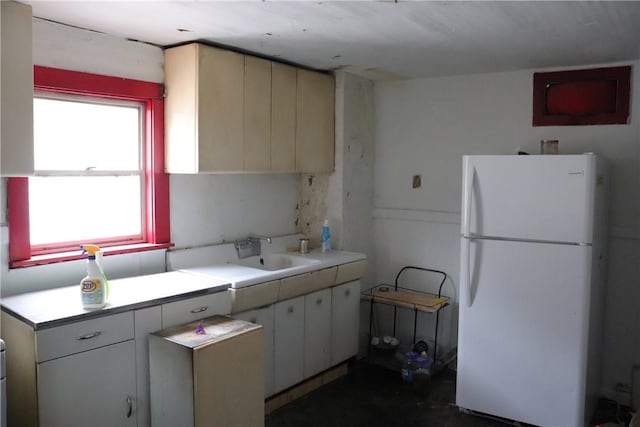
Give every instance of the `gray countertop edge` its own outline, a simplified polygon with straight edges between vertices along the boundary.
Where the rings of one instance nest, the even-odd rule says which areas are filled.
[[[230,288],[231,284],[222,284],[203,289],[173,295],[134,303],[107,307],[90,311],[87,311],[70,316],[42,322],[35,322],[30,319],[23,316],[2,304],[1,310],[27,324],[35,330],[41,330],[80,321],[112,315],[134,310],[151,307],[188,298],[226,291]]]

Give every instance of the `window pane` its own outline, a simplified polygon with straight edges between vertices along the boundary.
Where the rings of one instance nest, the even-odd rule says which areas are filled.
[[[53,170],[64,170],[81,171],[90,169],[97,170],[138,170],[140,166],[140,104],[134,103],[128,106],[102,104],[43,98],[34,98],[34,127],[35,169],[40,171]]]
[[[142,212],[140,176],[95,176],[91,177],[29,177],[30,232],[31,244],[36,245],[74,241],[93,241],[99,238],[104,238],[142,234],[141,225]]]

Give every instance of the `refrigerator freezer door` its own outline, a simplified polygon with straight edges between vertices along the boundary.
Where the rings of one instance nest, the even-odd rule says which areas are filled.
[[[463,162],[462,234],[467,235],[577,243],[592,243],[593,208],[596,159],[594,155],[537,155],[533,156],[465,156]]]
[[[583,425],[584,412],[589,294],[591,247],[487,240],[476,240],[471,245],[471,273],[470,306],[460,305],[456,404],[463,408],[538,425],[571,427]]]

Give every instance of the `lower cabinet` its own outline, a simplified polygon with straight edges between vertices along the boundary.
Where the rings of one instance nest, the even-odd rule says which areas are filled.
[[[96,317],[37,330],[10,314],[2,312],[2,335],[7,345],[7,396],[9,425],[50,426],[132,426],[145,427],[150,425],[149,333],[174,325],[230,312],[230,298],[227,291],[100,317]],[[278,302],[271,305],[236,313],[234,317],[263,326],[265,397],[271,396],[348,359],[358,353],[360,282],[356,280]]]
[[[232,315],[236,318],[263,326],[265,365],[264,373],[265,375],[265,398],[274,394],[275,390],[274,377],[274,305],[267,306],[242,312]]]
[[[136,384],[135,345],[133,340],[124,342],[40,363],[37,368],[38,384],[38,402],[40,426],[80,427],[89,426],[137,426],[136,407]]]
[[[227,292],[220,292],[130,311],[66,323],[59,326],[35,330],[30,325],[3,311],[1,315],[2,335],[7,345],[7,381],[8,424],[12,426],[69,427],[150,426],[149,369],[149,334],[166,327],[230,312],[230,298]]]
[[[331,323],[331,350],[330,363],[332,366],[340,363],[358,353],[359,341],[360,297],[360,281],[353,281],[335,287],[331,289],[332,293],[331,298],[332,302]]]
[[[330,288],[314,292],[305,296],[304,331],[304,361],[303,374],[304,378],[308,378],[317,374],[330,367],[331,325],[331,317],[332,293]]]
[[[263,351],[263,327],[254,324],[224,316],[216,316],[164,330],[149,335],[151,408],[152,426],[157,427],[259,427],[264,426]],[[195,328],[202,328],[203,333],[194,333]]]
[[[263,326],[265,339],[265,397],[271,396],[343,362],[358,353],[360,293],[360,282],[356,280],[337,286],[320,290],[301,296],[281,301],[271,305],[234,314],[233,317]]]
[[[162,322],[161,317],[162,313],[161,306],[156,306],[137,310],[134,313],[134,320],[136,352],[136,357],[137,405],[138,427],[149,427],[151,424],[149,379],[150,381],[149,364],[149,334],[162,329]]]
[[[12,315],[2,312],[2,334],[7,344],[7,373],[7,407],[8,425],[49,427],[98,426],[137,426],[136,352],[134,337],[134,317],[131,311],[69,323],[53,327],[36,330]]]
[[[275,367],[274,371],[275,375],[275,388],[274,392],[277,393],[303,380],[304,358],[304,324],[305,316],[304,312],[305,304],[305,297],[302,296],[292,299],[279,302],[274,305],[275,331],[274,347]]]

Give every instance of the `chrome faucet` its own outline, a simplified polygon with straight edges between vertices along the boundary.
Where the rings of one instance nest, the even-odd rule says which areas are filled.
[[[272,241],[271,237],[267,236],[254,236],[252,237],[248,237],[251,239],[255,239],[264,240],[271,245]]]
[[[242,259],[253,256],[257,256],[261,255],[261,240],[264,240],[271,245],[272,241],[271,237],[254,236],[250,236],[244,239],[237,240],[233,243],[236,250],[238,258]]]

